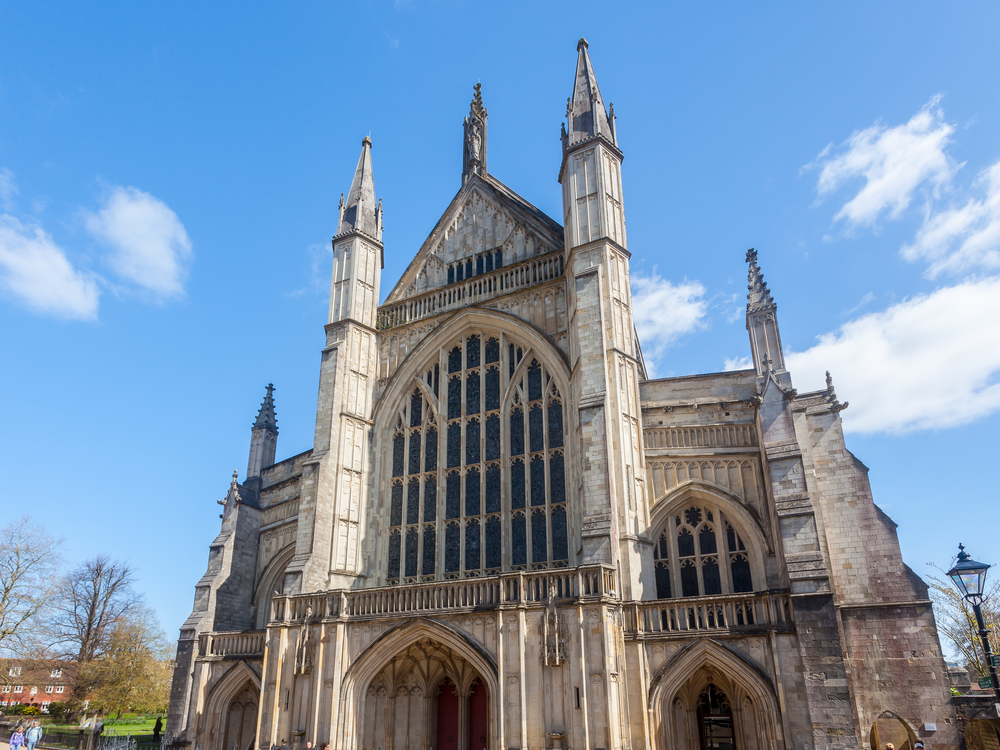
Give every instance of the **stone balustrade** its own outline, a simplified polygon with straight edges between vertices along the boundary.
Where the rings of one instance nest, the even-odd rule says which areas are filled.
[[[744,628],[793,628],[793,622],[790,595],[784,592],[769,592],[758,594],[741,594],[673,599],[631,603],[626,606],[626,633],[647,635],[718,632]]]
[[[482,302],[563,276],[564,256],[561,251],[534,258],[412,297],[379,308],[377,316],[377,330],[385,330],[404,325],[451,310]]]
[[[726,425],[648,427],[643,430],[646,449],[699,448],[720,448],[757,447],[757,437],[754,425],[750,424]]]
[[[202,633],[199,637],[199,656],[237,657],[242,658],[263,658],[266,630],[253,631],[215,632]]]
[[[488,577],[466,578],[411,585],[337,591],[275,598],[272,604],[272,622],[291,622],[342,617],[379,617],[388,615],[493,609],[506,605],[547,604],[550,586],[557,601],[616,598],[615,569],[604,564],[573,568],[528,572],[517,572]]]

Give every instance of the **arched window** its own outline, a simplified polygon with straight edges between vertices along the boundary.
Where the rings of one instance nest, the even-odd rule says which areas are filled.
[[[720,508],[698,503],[675,514],[658,536],[653,551],[657,598],[687,597],[752,592],[754,589],[748,550],[741,534]]]
[[[399,413],[390,449],[391,484],[387,576],[388,583],[495,574],[505,571],[567,566],[569,560],[562,396],[550,372],[524,345],[501,334],[472,334],[441,351],[439,362],[426,370],[426,388],[415,386]]]

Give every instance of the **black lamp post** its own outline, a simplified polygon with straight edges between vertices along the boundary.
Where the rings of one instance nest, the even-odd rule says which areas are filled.
[[[964,545],[959,544],[960,551],[956,563],[948,573],[965,599],[972,604],[978,625],[979,632],[997,703],[1000,704],[1000,682],[994,665],[988,636],[989,632],[985,626],[981,611],[981,607],[987,571],[992,566],[975,561],[965,552]]]

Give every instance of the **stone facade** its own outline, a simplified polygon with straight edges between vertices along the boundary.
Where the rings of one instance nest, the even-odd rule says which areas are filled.
[[[776,305],[750,250],[747,319],[754,369],[677,378],[648,379],[632,317],[621,166],[613,109],[606,109],[582,39],[562,140],[563,226],[492,177],[486,167],[487,114],[478,85],[465,124],[462,187],[383,304],[378,305],[383,253],[381,202],[376,202],[367,137],[332,242],[334,265],[313,450],[275,463],[277,424],[271,386],[253,428],[247,479],[233,478],[192,613],[181,630],[168,725],[170,742],[196,750],[238,750],[329,742],[333,748],[448,750],[571,748],[865,748],[892,735],[900,750],[920,736],[926,747],[959,748],[960,729],[925,584],[902,562],[893,523],[874,505],[865,467],[846,449],[834,387],[799,395],[784,364]]]

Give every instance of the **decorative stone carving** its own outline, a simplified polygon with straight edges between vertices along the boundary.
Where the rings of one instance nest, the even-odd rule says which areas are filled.
[[[543,618],[543,663],[548,666],[558,666],[562,664],[565,658],[565,634],[564,629],[561,625],[557,609],[555,605],[556,593],[555,584],[550,582],[548,589],[548,599],[546,612]]]

